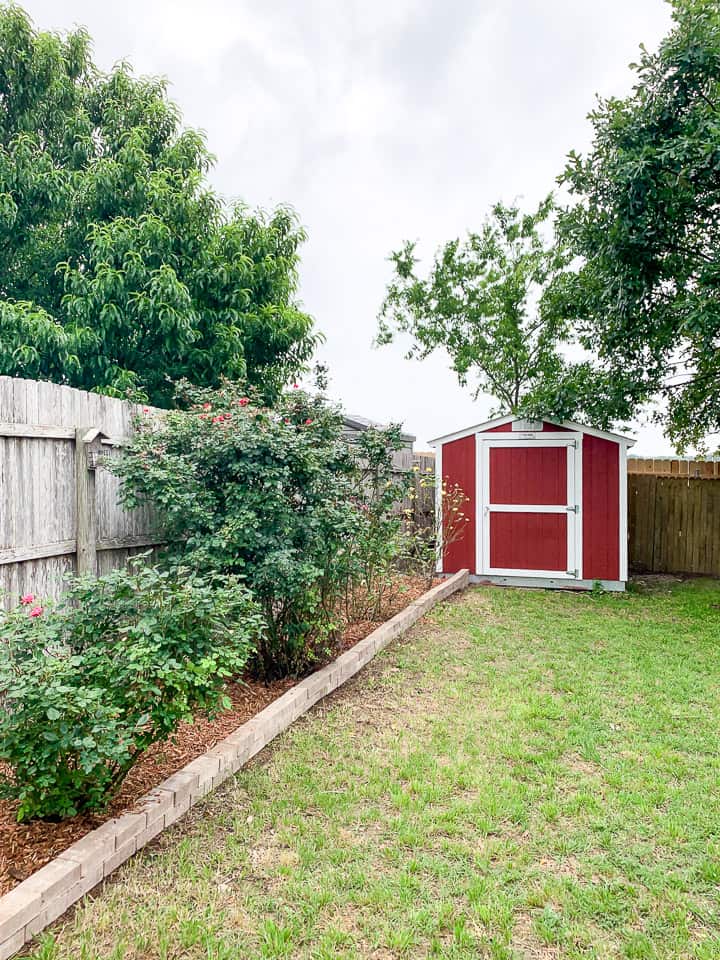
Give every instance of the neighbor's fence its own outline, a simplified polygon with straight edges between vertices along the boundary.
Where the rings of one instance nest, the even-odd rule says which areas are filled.
[[[436,521],[435,512],[435,487],[434,478],[436,459],[433,453],[420,452],[413,455],[413,468],[415,468],[415,481],[414,522],[423,528],[434,527]],[[432,478],[432,482],[427,483],[428,476]]]
[[[638,572],[702,574],[720,577],[720,478],[635,473],[629,471],[628,480],[629,558],[631,569]]]
[[[132,433],[132,419],[138,408],[128,402],[50,383],[0,377],[0,588],[4,605],[13,606],[19,595],[30,592],[45,597],[56,597],[62,592],[64,579],[73,572],[104,573],[125,563],[131,555],[161,542],[152,510],[147,507],[127,512],[118,504],[119,480],[102,466],[102,456],[121,444]]]
[[[703,478],[720,478],[720,458],[712,458],[704,460],[668,457],[658,458],[646,458],[630,456],[628,460],[628,473],[632,475],[637,474],[649,474],[665,476],[673,476]]]

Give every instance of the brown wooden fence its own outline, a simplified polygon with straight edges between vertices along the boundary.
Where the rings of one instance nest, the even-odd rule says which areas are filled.
[[[638,572],[701,574],[720,576],[720,479],[712,479],[636,473],[628,473],[629,560],[631,570]]]

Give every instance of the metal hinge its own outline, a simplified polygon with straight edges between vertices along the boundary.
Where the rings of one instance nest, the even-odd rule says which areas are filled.
[[[572,512],[578,514],[580,511],[579,505],[575,504],[577,505],[571,506],[567,506],[566,508],[567,512]]]
[[[567,570],[566,573],[569,576],[577,579],[578,575],[578,571],[579,570],[576,569],[572,570]]]

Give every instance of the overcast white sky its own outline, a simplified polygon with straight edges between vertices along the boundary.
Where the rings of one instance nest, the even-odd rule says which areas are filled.
[[[422,255],[429,258],[442,242],[477,226],[496,199],[534,205],[552,188],[569,149],[585,149],[591,133],[586,117],[596,94],[624,94],[633,82],[628,66],[642,41],[652,48],[667,31],[670,20],[664,0],[316,0],[108,0],[21,0],[39,27],[62,30],[83,23],[94,39],[97,62],[104,67],[127,58],[139,73],[166,75],[188,125],[203,128],[219,161],[210,178],[221,192],[256,206],[293,205],[310,235],[303,252],[301,299],[328,339],[320,354],[330,367],[332,392],[349,411],[383,421],[402,421],[418,438],[418,450],[432,437],[483,420],[492,404],[459,387],[443,356],[418,363],[405,360],[403,345],[372,349],[377,313],[390,273],[386,257],[406,239],[420,239]],[[655,429],[639,427],[637,453],[670,453],[670,446]]]

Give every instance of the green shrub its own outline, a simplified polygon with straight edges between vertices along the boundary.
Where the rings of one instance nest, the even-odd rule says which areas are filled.
[[[224,682],[243,670],[261,627],[261,618],[246,589],[231,579],[211,583],[187,574],[179,578],[150,566],[136,565],[131,569],[117,571],[101,578],[76,580],[58,608],[43,608],[30,596],[0,620],[0,760],[10,768],[10,774],[0,776],[0,794],[19,800],[18,818],[61,818],[104,807],[134,763],[151,743],[168,738],[182,720],[189,720],[198,709],[214,711],[225,705]]]
[[[123,480],[123,501],[129,508],[147,500],[155,503],[178,561],[198,569],[237,575],[248,585],[264,612],[268,628],[259,643],[252,669],[263,678],[301,675],[333,652],[343,597],[371,571],[382,569],[392,548],[392,531],[399,527],[401,516],[392,514],[391,457],[399,442],[399,430],[367,431],[352,448],[344,438],[341,412],[319,397],[291,388],[272,409],[260,405],[236,385],[227,384],[221,391],[193,391],[190,412],[168,412],[159,423],[151,417],[141,417],[135,439],[114,467]]]

